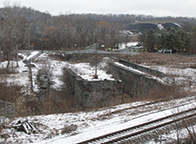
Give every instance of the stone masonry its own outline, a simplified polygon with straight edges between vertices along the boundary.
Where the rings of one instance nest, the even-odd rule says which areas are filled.
[[[94,104],[98,102],[103,102],[107,99],[109,99],[118,95],[122,93],[121,87],[120,89],[121,83],[118,81],[111,81],[107,80],[97,81],[90,81],[83,79],[70,69],[67,69],[67,76],[69,83],[68,85],[71,87],[74,94],[78,99],[84,107],[93,107]]]
[[[119,62],[127,67],[122,66],[114,63],[110,63],[109,66],[109,71],[114,77],[119,79],[122,81],[123,87],[123,92],[135,97],[142,94],[146,94],[153,90],[166,86],[165,84],[169,84],[171,82],[172,84],[173,80],[173,79],[158,71],[147,68],[121,59],[120,58]],[[127,68],[130,67],[139,71],[144,72],[142,73],[135,71],[132,71],[131,69]],[[158,78],[162,80],[162,84],[160,81],[156,80],[159,79]],[[151,77],[156,77],[157,79],[156,79]],[[164,81],[165,83],[164,85],[163,83]],[[145,73],[147,74],[143,74],[143,73]],[[151,76],[148,75],[153,75]]]

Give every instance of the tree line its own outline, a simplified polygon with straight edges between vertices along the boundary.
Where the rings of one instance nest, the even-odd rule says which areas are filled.
[[[68,48],[83,48],[92,44],[97,43],[104,45],[107,47],[113,47],[117,44],[123,41],[123,40],[121,36],[120,30],[122,30],[122,26],[118,24],[112,22],[100,21],[99,22],[95,21],[90,21],[85,17],[80,17],[76,18],[75,15],[69,15],[65,16],[62,16],[53,18],[52,20],[47,22],[46,27],[43,33],[41,38],[42,46],[43,49],[54,49],[56,50]]]
[[[20,45],[19,49],[20,48],[26,48],[28,43],[28,39],[30,38],[31,46],[37,49],[55,49],[57,50],[63,48],[73,48],[78,47],[83,48],[94,43],[98,43],[113,47],[122,40],[122,33],[119,32],[124,28],[124,25],[111,20],[106,20],[107,16],[100,18],[100,16],[94,16],[93,20],[93,16],[89,14],[90,15],[67,14],[53,17],[49,14],[43,13],[22,7],[16,6],[7,6],[0,10],[0,18],[1,16],[0,24],[0,46],[3,51],[4,42],[4,38],[6,42],[6,51],[15,49],[16,45]]]
[[[87,46],[97,43],[106,47],[116,47],[120,42],[124,41],[124,37],[121,32],[124,26],[121,24],[110,21],[100,20],[90,20],[86,15],[68,14],[57,16],[51,16],[50,14],[42,13],[24,8],[14,5],[16,6],[6,6],[0,10],[0,51],[0,61],[7,58],[8,62],[7,68],[9,65],[10,61],[16,59],[16,53],[17,49],[23,49],[56,50],[63,50],[71,48],[76,48],[83,49]]]
[[[173,49],[171,50],[176,51],[179,53],[183,52],[194,53],[196,52],[196,27],[194,28],[190,31],[185,28],[180,28],[174,27],[176,28],[170,28],[159,30],[150,29],[149,31],[145,31],[140,34],[139,39],[140,44],[143,44],[146,50],[156,50],[160,48],[163,49]]]
[[[57,16],[52,16],[48,13],[42,13],[31,8],[21,7],[16,4],[13,6],[8,5],[10,4],[5,4],[4,8],[0,9],[0,48],[4,54],[4,58],[11,59],[12,58],[17,47],[23,49],[27,48],[57,50],[61,49],[78,48],[82,49],[92,44],[97,43],[106,47],[118,47],[118,44],[122,42],[128,42],[129,40],[128,35],[121,33],[126,28],[128,24],[137,21],[177,21],[182,24],[186,25],[186,31],[178,30],[174,29],[166,30],[159,31],[159,32],[150,30],[149,32],[143,32],[140,41],[148,48],[153,48],[152,44],[153,45],[172,48],[179,47],[182,49],[188,46],[189,41],[189,37],[193,37],[192,30],[192,26],[196,24],[196,18],[174,17],[156,17],[143,15],[123,14],[115,15],[117,14],[100,15],[102,14],[64,14]],[[168,38],[163,40],[163,37],[167,37]],[[172,38],[172,47],[170,42]]]

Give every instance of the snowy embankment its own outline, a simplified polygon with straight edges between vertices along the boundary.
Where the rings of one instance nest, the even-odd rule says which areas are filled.
[[[111,74],[107,74],[102,68],[106,66],[108,64],[105,62],[109,60],[109,58],[105,58],[104,57],[103,62],[100,63],[97,68],[98,69],[97,73],[98,77],[98,79],[94,79],[95,71],[95,67],[90,66],[90,64],[89,63],[85,63],[71,64],[67,64],[67,66],[77,73],[79,76],[86,80],[91,81],[109,80],[114,80],[116,79],[112,78],[112,75]]]
[[[152,69],[157,70],[166,74],[167,75],[171,75],[174,79],[176,84],[184,87],[185,90],[195,92],[196,90],[196,69],[194,68],[176,68],[165,66],[145,66]],[[187,63],[187,67],[189,65],[191,65]]]
[[[37,116],[21,117],[15,118],[10,125],[16,124],[20,120],[22,121],[27,119],[29,122],[33,122],[38,129],[38,132],[30,135],[23,132],[18,132],[14,129],[3,129],[1,134],[6,134],[10,136],[7,139],[3,138],[0,139],[0,142],[11,143],[60,143],[67,143],[72,144],[105,134],[136,125],[146,122],[190,108],[195,107],[195,96],[181,99],[164,102],[143,107],[133,108],[130,107],[137,106],[142,104],[149,103],[147,101],[125,104],[109,108],[101,109],[96,111],[84,112],[69,113]],[[38,70],[47,67],[51,72],[51,79],[53,82],[52,88],[59,90],[63,87],[64,84],[62,80],[63,71],[61,70],[66,67],[70,68],[78,73],[82,78],[90,80],[94,80],[93,77],[95,68],[90,66],[88,63],[72,64],[66,62],[49,59],[48,53],[44,53],[36,59],[33,63],[36,67],[32,69],[33,77],[34,91],[38,91],[40,89],[36,84],[36,77]],[[20,73],[12,74],[6,79],[8,82],[26,86],[30,85],[28,69],[22,61],[19,61],[19,67],[15,69]],[[103,80],[105,79],[112,80],[111,75],[107,75],[105,71],[101,69],[106,66],[106,62],[110,59],[105,58],[102,63],[103,64],[98,66],[98,72],[99,80]],[[193,69],[186,69],[181,73],[178,71],[172,70],[172,74],[176,73],[177,74],[185,79],[187,75],[190,76],[196,73]],[[176,137],[177,133],[172,132],[174,133],[164,136],[169,139]],[[20,54],[24,59],[28,59],[30,55]],[[64,132],[71,127],[75,127],[72,131]],[[1,67],[6,66],[7,62],[2,62]],[[165,67],[160,67],[159,70],[164,72]],[[192,76],[193,80],[196,77]],[[31,53],[31,56],[34,54],[36,53]],[[178,82],[177,76],[176,81]]]
[[[139,106],[148,102],[138,102],[120,105],[106,109],[101,109],[96,111],[71,113],[59,114],[47,115],[23,117],[23,118],[19,117],[10,123],[10,126],[16,123],[20,120],[27,120],[34,123],[38,128],[38,132],[30,135],[23,132],[17,132],[13,129],[4,129],[1,133],[6,133],[11,136],[6,140],[9,143],[43,143],[52,143],[56,144],[65,143],[73,144],[92,138],[96,137],[119,130],[138,125],[142,123],[147,122],[169,115],[194,107],[193,103],[195,103],[195,96],[186,98],[159,103],[144,106],[133,108],[135,106]],[[173,132],[172,135],[167,135],[167,138],[171,138],[171,136],[175,137],[177,135]],[[69,129],[71,127],[76,127],[72,131],[66,132],[66,129]]]
[[[84,79],[91,81],[96,81],[108,79],[106,80],[114,80],[111,74],[107,74],[103,69],[107,64],[107,60],[108,62],[109,58],[104,58],[102,62],[98,65],[98,72],[97,70],[98,79],[94,79],[95,69],[95,67],[93,67],[88,63],[83,63],[73,64],[66,62],[49,59],[48,53],[44,53],[36,59],[31,63],[36,66],[32,68],[33,88],[35,92],[39,91],[39,88],[36,81],[37,74],[39,69],[46,69],[50,72],[51,76],[50,81],[51,79],[52,83],[51,87],[57,90],[59,90],[64,86],[64,82],[62,80],[63,72],[63,68],[65,67],[70,68],[74,71],[80,76]],[[18,62],[19,67],[16,67],[16,63],[17,62],[13,62],[13,66],[15,67],[16,74],[10,74],[6,79],[7,82],[11,84],[15,84],[23,86],[25,86],[27,90],[30,87],[29,70],[23,62],[23,60],[28,60],[33,57],[39,53],[39,51],[35,51],[28,54],[30,55],[20,53],[19,55],[24,58]],[[0,63],[0,67],[5,68],[7,65],[7,61]],[[10,65],[11,66],[12,64],[12,60]]]
[[[159,82],[160,83],[164,84],[165,85],[169,85],[173,83],[173,81],[168,78],[165,77],[165,78],[158,77],[144,72],[138,70],[131,67],[126,66],[118,62],[115,62],[115,64],[121,67],[123,67],[123,68],[133,72],[133,73],[137,73],[138,74],[143,75],[149,79],[153,79]]]

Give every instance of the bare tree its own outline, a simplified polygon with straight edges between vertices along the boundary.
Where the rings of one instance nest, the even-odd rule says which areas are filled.
[[[21,16],[18,5],[16,3],[13,7],[9,6],[4,7],[4,10],[6,14],[6,31],[5,35],[6,39],[6,48],[5,46],[6,57],[8,60],[7,68],[9,68],[10,64],[10,60],[12,60],[13,61],[15,56],[14,53],[16,50],[16,45],[23,43],[24,38],[25,34],[25,22],[26,22]],[[12,66],[12,72],[13,70],[13,64]]]

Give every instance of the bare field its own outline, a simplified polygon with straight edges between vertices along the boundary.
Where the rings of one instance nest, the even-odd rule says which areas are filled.
[[[196,56],[192,55],[188,55],[170,54],[152,53],[148,53],[144,52],[136,55],[132,55],[118,54],[115,56],[118,58],[122,58],[134,63],[141,64],[159,66],[163,66],[175,68],[196,68]],[[67,61],[72,63],[89,62],[92,64],[90,65],[94,65],[95,61],[95,55],[83,54],[74,54],[72,55],[68,54],[68,55],[61,56],[63,55],[52,55],[53,59],[64,61]],[[104,57],[111,57],[111,55],[97,55],[98,64],[100,62],[101,62]],[[118,61],[117,58],[116,60]],[[113,55],[112,56],[113,58]]]
[[[141,53],[137,55],[123,55],[119,56],[131,62],[139,64],[156,65],[163,65],[175,68],[196,68],[196,57],[191,55],[189,56],[185,56],[177,54],[169,54],[151,53]]]

